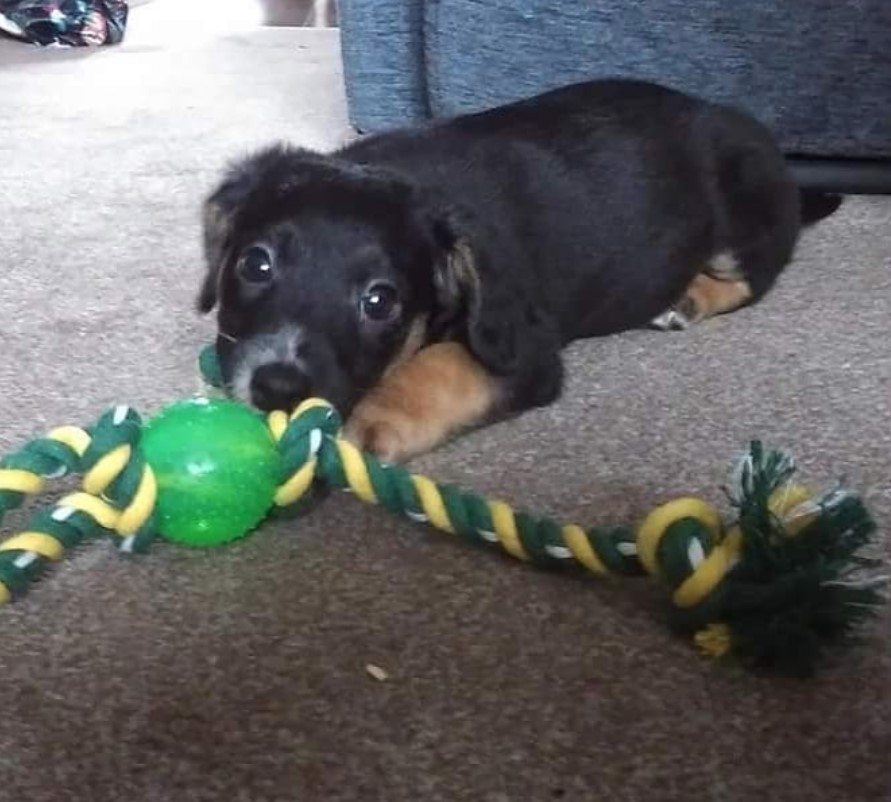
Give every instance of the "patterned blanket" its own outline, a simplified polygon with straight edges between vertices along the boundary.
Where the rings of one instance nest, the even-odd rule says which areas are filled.
[[[117,43],[122,40],[126,26],[128,11],[128,0],[0,0],[0,29],[13,36],[40,46],[92,46]]]

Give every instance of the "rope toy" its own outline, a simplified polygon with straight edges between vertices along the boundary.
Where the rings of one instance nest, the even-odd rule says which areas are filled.
[[[171,404],[146,424],[130,407],[115,407],[87,429],[69,426],[55,429],[0,461],[0,517],[63,475],[82,474],[82,489],[35,513],[25,530],[0,542],[0,605],[22,595],[50,564],[86,538],[110,534],[122,552],[144,553],[156,536],[193,547],[219,545],[248,533],[268,516],[300,513],[317,487],[346,489],[361,499],[480,545],[496,546],[514,558],[546,568],[582,570],[597,576],[649,574],[669,591],[669,624],[710,657],[732,659],[746,667],[809,677],[833,650],[856,640],[861,625],[877,611],[885,578],[869,572],[879,563],[860,554],[874,534],[875,524],[860,499],[841,488],[816,496],[792,480],[796,469],[791,458],[754,442],[737,464],[728,494],[737,519],[725,524],[714,507],[696,498],[678,498],[652,510],[638,527],[587,528],[532,514],[382,462],[342,439],[338,412],[324,400],[310,398],[290,414],[278,410],[265,417],[229,400],[200,398]],[[213,348],[203,351],[200,363],[207,382],[220,386]]]

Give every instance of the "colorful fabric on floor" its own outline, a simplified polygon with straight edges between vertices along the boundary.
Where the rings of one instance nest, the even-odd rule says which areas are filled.
[[[128,0],[0,0],[0,29],[13,36],[40,46],[93,46],[118,43],[122,40],[126,26],[128,11]]]

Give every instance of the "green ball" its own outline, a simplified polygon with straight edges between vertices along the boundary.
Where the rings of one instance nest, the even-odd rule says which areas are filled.
[[[275,442],[262,416],[245,406],[230,401],[199,398],[172,404],[164,409],[146,425],[141,440],[142,450],[157,479],[158,493],[156,508],[159,533],[167,539],[187,546],[204,547],[224,544],[248,533],[264,519],[272,506],[282,468]]]

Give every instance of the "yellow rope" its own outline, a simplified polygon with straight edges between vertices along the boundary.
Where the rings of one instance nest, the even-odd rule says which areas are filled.
[[[430,523],[438,529],[454,534],[455,530],[449,516],[440,492],[435,482],[425,476],[419,475],[412,475],[412,482],[418,495],[424,513]]]
[[[695,568],[693,572],[674,592],[673,599],[676,606],[686,608],[697,605],[714,590],[736,563],[741,548],[742,538],[741,531],[735,526],[722,542],[716,546],[708,556]]]
[[[711,505],[700,499],[691,497],[685,497],[671,501],[656,508],[646,517],[638,529],[637,540],[639,559],[649,574],[658,576],[659,572],[657,556],[658,545],[663,535],[672,524],[685,519],[693,519],[701,523],[717,538],[721,530],[721,522],[719,514]]]
[[[722,623],[712,623],[694,634],[693,641],[704,655],[714,658],[720,658],[724,656],[730,651],[732,644],[729,626]]]
[[[43,477],[30,471],[19,469],[0,469],[0,491],[8,491],[30,495],[40,493],[43,489],[45,483]]]
[[[583,528],[577,525],[570,524],[563,527],[562,532],[565,543],[576,560],[591,572],[600,575],[606,575],[610,572],[593,549]]]
[[[84,476],[82,483],[84,490],[92,495],[101,495],[120,473],[130,460],[132,453],[131,445],[123,444],[100,457]]]
[[[91,438],[88,432],[81,428],[76,426],[62,426],[54,429],[47,434],[47,438],[53,440],[57,441],[69,447],[82,458],[91,443]]]
[[[105,529],[114,530],[121,514],[114,506],[100,498],[84,492],[76,492],[66,496],[58,503],[58,507],[65,507],[85,513],[98,522]]]
[[[284,483],[278,488],[274,497],[274,502],[277,506],[284,507],[297,502],[308,490],[315,476],[316,458],[312,458]]]
[[[377,497],[370,479],[365,461],[361,451],[348,441],[338,437],[335,443],[349,487],[361,500],[371,504],[377,504]]]
[[[118,534],[126,537],[134,534],[148,521],[154,510],[157,498],[157,481],[153,470],[146,464],[136,492],[130,504],[125,508],[121,512],[115,528]]]
[[[496,534],[503,548],[510,554],[516,558],[525,561],[529,560],[520,539],[513,510],[506,503],[498,501],[490,501],[488,504]]]
[[[34,553],[51,560],[58,560],[63,556],[64,546],[55,538],[45,533],[33,531],[24,531],[3,541],[0,545],[0,552],[20,550]]]

